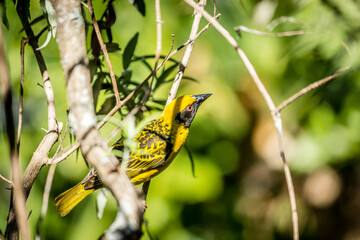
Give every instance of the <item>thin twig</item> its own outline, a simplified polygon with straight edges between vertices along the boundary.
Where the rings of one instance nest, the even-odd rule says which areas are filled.
[[[266,26],[268,27],[266,27],[268,31],[272,31],[278,26],[281,24],[288,22],[289,23],[299,23],[305,26],[306,22],[300,21],[293,17],[283,16],[280,17],[275,19],[274,19],[271,23]]]
[[[245,26],[241,25],[241,26],[234,27],[234,29],[236,32],[240,32],[241,31],[257,35],[261,36],[270,37],[286,37],[302,35],[306,34],[310,34],[312,32],[303,30],[291,31],[275,33],[264,32],[253,29],[248,28]]]
[[[162,46],[162,24],[161,15],[160,0],[155,0],[155,4],[156,24],[156,30],[157,34],[156,41],[155,62],[154,66],[154,70],[156,70],[158,62],[160,58]],[[152,84],[156,75],[157,74],[154,74],[150,83],[150,85],[145,94],[143,104],[147,101],[148,97],[150,97],[152,86]],[[147,193],[150,185],[150,180],[143,185],[143,194],[144,200],[146,200]],[[144,189],[145,184],[147,187],[144,191]]]
[[[0,178],[2,179],[13,187],[14,187],[13,182],[10,180],[9,180],[2,175],[0,173]]]
[[[213,14],[215,17],[217,9],[216,3],[216,0],[213,0]]]
[[[22,125],[23,113],[23,98],[24,80],[24,58],[25,46],[29,41],[29,39],[27,38],[23,38],[21,42],[20,56],[21,58],[21,76],[20,89],[19,108],[19,114],[17,138],[16,148],[18,153],[20,152],[20,142]]]
[[[46,65],[41,52],[36,50],[38,47],[37,39],[32,29],[26,14],[27,9],[24,8],[24,4],[17,4],[16,9],[19,17],[26,33],[29,39],[29,44],[32,48],[42,76],[44,93],[46,97],[48,114],[48,132],[44,137],[34,153],[24,173],[21,186],[24,191],[25,200],[27,198],[33,185],[33,184],[46,160],[50,150],[58,138],[58,132],[60,132],[62,128],[62,123],[56,121],[56,113],[55,109],[54,96]],[[5,233],[6,238],[11,239],[19,239],[19,230],[17,226],[17,222],[16,212],[14,207],[11,203]]]
[[[156,28],[157,36],[155,56],[155,70],[160,57],[160,56],[162,48],[162,24],[161,15],[160,0],[155,0],[155,4],[156,22]]]
[[[60,140],[60,141],[59,145],[54,154],[52,158],[50,159],[55,159],[55,158],[60,150],[63,146],[63,142],[65,138],[67,132],[69,121],[69,115],[68,117],[69,112],[68,110],[67,114],[67,118],[64,132],[63,136]],[[59,134],[60,135],[61,135],[60,131]]]
[[[271,113],[278,136],[279,142],[279,150],[281,158],[283,162],[284,173],[288,190],[290,201],[292,215],[293,231],[293,239],[298,240],[299,238],[298,216],[297,211],[295,195],[292,178],[285,156],[282,143],[282,123],[280,113],[276,111],[275,105],[273,101],[262,82],[258,76],[253,66],[243,51],[238,45],[234,38],[230,34],[219,22],[206,11],[200,7],[192,0],[183,0],[188,4],[195,9],[200,12],[206,20],[212,24],[215,28],[230,44],[237,52],[242,60],[258,89],[262,95]]]
[[[205,26],[204,26],[202,30],[198,33],[194,39],[190,39],[184,43],[176,49],[167,55],[154,71],[152,71],[140,85],[128,95],[125,99],[120,102],[120,104],[114,106],[101,122],[97,124],[97,129],[100,129],[118,110],[125,104],[126,104],[129,99],[134,96],[134,94],[138,92],[147,82],[168,60],[182,49],[197,39],[202,33],[208,29],[211,24],[212,23],[209,23]],[[47,165],[54,164],[58,163],[64,160],[69,156],[77,149],[81,146],[79,142],[77,142],[67,150],[59,156],[54,159],[53,161],[49,161],[46,163]],[[219,14],[214,18],[217,19],[220,17],[220,14]]]
[[[55,172],[56,168],[56,164],[49,166],[49,169],[45,184],[42,203],[40,216],[37,225],[37,235],[40,235],[40,228],[41,224],[44,219],[45,218],[48,207],[49,198],[52,185]],[[67,119],[65,128],[64,133],[61,139],[58,147],[52,159],[54,159],[57,155],[59,151],[62,147],[63,142],[67,133],[68,125],[68,116]],[[61,135],[61,133],[58,134]]]
[[[175,99],[177,92],[179,87],[186,67],[191,55],[195,43],[193,40],[192,43],[188,45],[185,51],[184,55],[180,64],[179,69],[174,79],[174,81],[168,96],[166,104],[167,105],[173,100]],[[192,27],[190,33],[189,40],[195,38],[197,34],[202,16],[201,12],[195,10],[194,19]],[[204,9],[205,6],[207,1],[205,0],[200,0],[198,4],[199,8]]]
[[[102,38],[100,29],[98,25],[97,21],[95,17],[94,8],[93,10],[92,0],[88,0],[88,4],[87,8],[91,16],[92,22],[100,45],[105,57],[109,70],[110,76],[112,83],[115,97],[116,101],[116,104],[119,104],[121,102],[119,94],[115,76],[108,52],[107,51],[106,47]]]
[[[12,95],[11,90],[10,75],[5,53],[5,45],[3,37],[2,28],[0,23],[0,67],[1,89],[5,113],[6,125],[6,130],[7,136],[9,140],[9,147],[11,159],[11,163],[12,177],[15,188],[12,189],[11,200],[11,207],[14,201],[15,206],[15,210],[17,221],[18,226],[21,231],[22,239],[29,240],[30,236],[26,215],[26,210],[25,199],[22,186],[21,170],[18,157],[18,153],[16,149],[15,136],[15,128],[12,107]]]
[[[337,77],[345,71],[349,69],[351,67],[347,66],[343,68],[342,68],[334,73],[333,75],[327,77],[310,84],[299,91],[293,95],[289,98],[282,102],[276,109],[276,111],[280,112],[282,110],[287,106],[294,101],[307,93],[312,90],[324,84],[329,82]]]
[[[154,66],[154,71],[157,67],[158,63],[161,56],[162,44],[162,26],[163,22],[161,19],[161,17],[160,0],[155,0],[155,4],[156,22],[156,48],[154,56],[155,63]],[[139,104],[142,105],[146,103],[149,98],[152,91],[152,87],[156,74],[154,74],[151,79],[149,86],[146,90],[144,95],[142,99]]]
[[[156,33],[157,33],[156,37],[156,41],[155,60],[154,69],[156,69],[161,55],[162,45],[162,26],[163,22],[161,19],[161,15],[160,0],[155,0],[155,4],[156,22]],[[150,86],[146,95],[148,95],[149,96],[145,96],[145,103],[146,100],[150,95],[152,87],[152,84],[156,75],[157,74],[154,74],[151,81]]]

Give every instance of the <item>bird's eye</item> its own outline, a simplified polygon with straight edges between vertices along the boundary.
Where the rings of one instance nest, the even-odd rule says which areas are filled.
[[[191,105],[189,105],[186,107],[187,111],[191,111],[193,108],[193,106]]]

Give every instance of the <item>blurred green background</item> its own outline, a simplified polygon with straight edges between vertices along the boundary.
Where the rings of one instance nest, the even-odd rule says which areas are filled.
[[[302,88],[315,81],[328,76],[345,66],[351,65],[351,69],[331,82],[307,94],[282,111],[285,150],[293,176],[298,208],[301,239],[337,239],[352,240],[360,239],[360,77],[359,71],[360,2],[356,0],[288,0],[276,1],[234,0],[230,1],[217,1],[217,10],[221,15],[219,21],[236,39],[252,63],[276,104],[280,103]],[[216,30],[211,27],[197,40],[185,74],[199,81],[183,80],[177,96],[185,94],[214,93],[212,97],[203,104],[192,125],[187,142],[195,161],[195,179],[192,174],[188,155],[184,149],[169,168],[151,182],[145,216],[152,238],[177,240],[196,239],[237,239],[258,240],[292,239],[292,226],[289,200],[277,144],[277,137],[269,110],[237,54]],[[57,166],[46,217],[40,228],[43,239],[97,239],[114,219],[117,207],[111,196],[102,220],[96,218],[96,193],[87,198],[67,216],[63,218],[58,215],[52,202],[57,195],[78,182],[87,174],[88,169],[82,158],[75,153]],[[26,47],[25,58],[24,118],[20,156],[23,171],[41,140],[47,127],[47,111],[41,76],[31,49]],[[154,2],[145,0],[146,12],[145,18],[127,1],[115,1],[116,22],[112,29],[114,41],[123,49],[134,34],[140,32],[135,56],[154,54],[156,43]],[[193,10],[182,1],[169,0],[161,2],[163,39],[162,54],[167,54],[171,47],[171,34],[175,35],[174,44],[176,48],[187,40],[193,20]],[[6,39],[7,55],[10,66],[14,101],[14,113],[18,111],[20,75],[20,41],[24,34],[12,1],[6,0],[9,29],[3,29]],[[64,77],[59,62],[57,43],[53,38],[43,51],[54,90],[58,121],[65,123],[67,106]],[[39,219],[43,193],[48,167],[44,167],[34,185],[27,202],[27,209],[31,214],[29,219],[33,237]],[[285,17],[286,21],[275,26],[273,32],[305,30],[311,33],[295,37],[273,38],[243,33],[239,37],[232,28],[241,25],[267,32],[270,27]],[[0,174],[10,179],[11,173],[3,110],[1,111],[0,152]],[[10,193],[8,184],[0,180],[0,230],[5,231]],[[150,72],[140,63],[131,63],[133,81],[141,82]],[[123,72],[121,52],[110,54],[116,76]],[[172,83],[162,85],[155,93],[154,99],[165,100]],[[31,19],[43,14],[38,1],[31,1]],[[105,7],[101,1],[95,0],[96,17],[100,17]],[[32,26],[37,34],[47,24],[43,21]],[[114,126],[108,123],[102,131],[106,138]],[[214,5],[210,0],[206,8],[211,13]],[[39,40],[40,46],[45,40],[45,33]],[[68,146],[70,142],[68,136],[63,146]],[[183,52],[174,57],[180,61]],[[142,239],[150,239],[146,232]],[[207,23],[203,19],[201,27]]]

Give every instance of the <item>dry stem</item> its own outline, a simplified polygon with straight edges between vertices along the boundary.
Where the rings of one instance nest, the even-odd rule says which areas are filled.
[[[239,32],[241,31],[257,35],[261,36],[270,37],[286,37],[302,35],[306,34],[310,34],[311,32],[303,30],[291,31],[275,33],[264,32],[253,29],[248,28],[245,26],[241,25],[241,26],[234,27],[234,30]]]
[[[96,20],[94,11],[92,3],[92,0],[88,0],[88,5],[85,4],[84,6],[86,6],[91,16],[91,17],[96,34],[100,45],[103,52],[109,69],[110,77],[112,82],[116,103],[119,104],[120,102],[120,98],[117,85],[115,76],[110,59],[110,58],[103,40],[101,34],[98,24]]]
[[[166,104],[167,105],[173,100],[175,99],[177,92],[179,87],[186,67],[191,55],[195,42],[196,41],[192,41],[186,48],[184,55],[180,64],[178,72],[174,79],[174,81],[170,91],[168,97]],[[200,23],[202,17],[202,13],[199,11],[195,10],[194,19],[189,38],[189,40],[195,39],[196,38]],[[198,4],[199,8],[203,10],[205,6],[207,1],[205,0],[200,0]]]
[[[297,99],[304,95],[310,91],[317,88],[322,85],[329,82],[337,77],[345,71],[349,69],[351,67],[347,66],[343,68],[342,68],[337,71],[332,75],[322,79],[310,84],[304,88],[300,90],[296,93],[284,101],[276,108],[276,111],[280,112],[282,110],[286,107],[291,103]]]
[[[242,60],[253,80],[263,97],[267,104],[272,116],[276,130],[277,130],[279,142],[279,150],[281,158],[283,162],[284,172],[289,194],[291,209],[292,213],[293,231],[293,240],[299,240],[298,216],[297,212],[295,194],[291,175],[285,156],[283,149],[282,140],[282,123],[280,113],[276,111],[276,108],[274,103],[262,82],[258,76],[254,68],[244,52],[238,45],[234,38],[230,34],[221,24],[208,13],[203,9],[198,6],[194,1],[190,0],[183,0],[188,4],[202,14],[206,20],[210,22],[215,28],[230,44],[237,52]]]
[[[48,74],[46,65],[41,52],[36,50],[38,47],[37,39],[30,25],[25,13],[27,10],[23,8],[23,4],[18,4],[16,9],[25,31],[29,39],[29,43],[33,49],[42,77],[43,83],[48,109],[48,131],[34,153],[25,171],[22,181],[22,186],[24,190],[25,199],[27,198],[34,182],[43,165],[44,165],[48,156],[50,150],[56,141],[62,128],[62,123],[58,124],[56,120],[54,97],[50,80]],[[5,233],[5,236],[10,239],[19,239],[19,230],[17,227],[17,221],[14,206],[11,204],[9,212],[8,221]]]
[[[15,140],[15,128],[13,115],[12,108],[12,97],[11,90],[10,75],[8,66],[5,54],[5,44],[4,42],[1,22],[0,25],[0,68],[1,86],[1,90],[5,112],[6,124],[6,131],[9,141],[9,146],[11,159],[12,180],[13,178],[14,187],[12,188],[11,201],[10,205],[12,206],[15,205],[15,215],[18,220],[17,224],[21,231],[22,235],[22,239],[26,240],[30,239],[30,235],[28,226],[27,221],[25,201],[22,185],[20,164],[19,163],[18,153],[16,149]]]
[[[9,180],[0,174],[0,178],[2,179],[13,187],[14,187],[13,182],[10,180]]]

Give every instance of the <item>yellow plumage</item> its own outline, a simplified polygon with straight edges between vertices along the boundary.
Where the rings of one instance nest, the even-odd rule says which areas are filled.
[[[126,172],[131,181],[136,185],[148,181],[160,173],[169,166],[183,146],[188,135],[190,125],[201,103],[208,98],[211,94],[187,95],[178,98],[173,101],[164,109],[163,113],[159,118],[148,123],[145,127],[134,139],[138,142],[137,149],[130,153],[130,157],[127,166]],[[95,190],[104,187],[102,183],[98,178],[95,170],[91,169],[88,175],[79,183],[70,189],[61,194],[55,198],[55,204],[59,213],[63,216],[67,215],[78,203]],[[120,150],[124,149],[120,140],[113,148]]]

